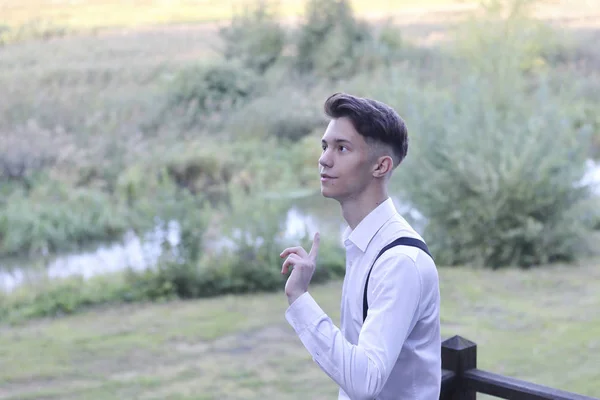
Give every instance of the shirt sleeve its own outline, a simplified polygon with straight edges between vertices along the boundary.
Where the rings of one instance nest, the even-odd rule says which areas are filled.
[[[340,386],[351,399],[361,400],[374,399],[382,390],[400,353],[402,347],[409,333],[416,321],[422,289],[421,277],[414,261],[405,255],[397,253],[393,256],[391,251],[381,257],[372,271],[369,283],[369,309],[367,318],[362,328],[357,345],[353,345],[345,339],[341,331],[324,312],[308,292],[299,297],[286,311],[286,319],[296,332],[303,344],[323,371]]]

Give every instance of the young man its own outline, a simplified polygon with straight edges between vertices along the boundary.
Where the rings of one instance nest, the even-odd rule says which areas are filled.
[[[341,329],[337,328],[308,292],[308,286],[315,270],[319,245],[319,233],[315,234],[309,254],[301,247],[286,248],[280,255],[284,260],[281,272],[285,274],[293,267],[285,287],[289,305],[285,316],[314,360],[327,375],[339,385],[339,399],[368,399],[439,400],[441,380],[441,344],[439,318],[440,299],[437,270],[433,260],[424,249],[403,245],[390,248],[376,260],[377,255],[384,247],[400,237],[423,240],[397,212],[387,190],[387,185],[392,173],[407,155],[408,139],[404,121],[392,108],[378,101],[337,93],[325,101],[325,111],[331,120],[322,138],[322,154],[319,160],[322,195],[338,201],[348,226],[344,235],[346,254],[346,272],[343,284],[341,307]],[[363,298],[367,282],[367,298]]]

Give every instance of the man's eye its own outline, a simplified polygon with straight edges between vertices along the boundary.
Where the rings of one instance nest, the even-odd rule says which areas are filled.
[[[348,149],[344,146],[340,146],[340,151],[343,151]]]

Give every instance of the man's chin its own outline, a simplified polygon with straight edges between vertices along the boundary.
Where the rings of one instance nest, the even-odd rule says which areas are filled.
[[[321,192],[322,196],[326,198],[330,198],[334,199],[336,198],[334,194],[329,190],[327,188],[321,187]]]

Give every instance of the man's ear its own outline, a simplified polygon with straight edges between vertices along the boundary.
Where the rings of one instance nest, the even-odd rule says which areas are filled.
[[[373,172],[373,175],[378,178],[383,177],[387,174],[392,171],[393,167],[393,161],[392,157],[388,155],[384,155],[377,158],[375,168]]]

